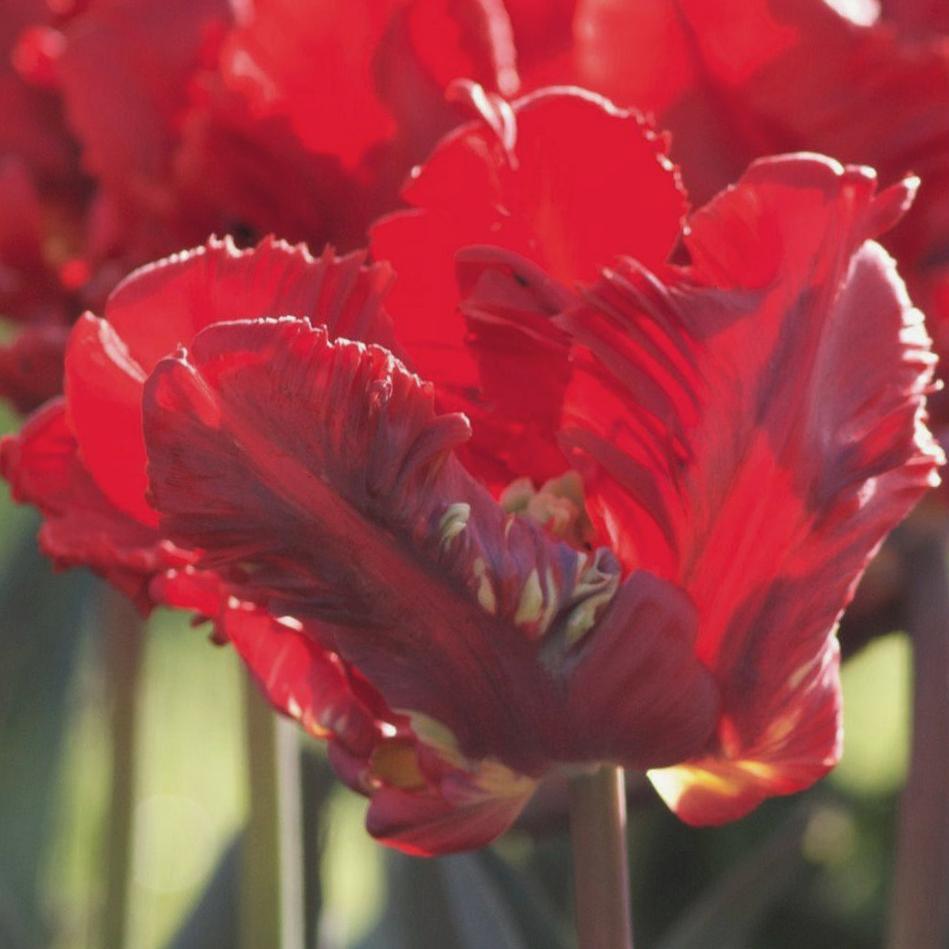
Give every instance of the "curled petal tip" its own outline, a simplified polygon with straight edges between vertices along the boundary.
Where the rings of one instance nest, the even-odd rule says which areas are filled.
[[[471,80],[459,79],[451,83],[446,92],[446,99],[451,102],[458,102],[468,105],[491,128],[508,157],[513,162],[517,139],[517,123],[513,108],[503,97],[486,91],[481,85]]]

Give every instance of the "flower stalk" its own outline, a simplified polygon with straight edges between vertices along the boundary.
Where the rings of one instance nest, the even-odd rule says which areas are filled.
[[[626,839],[625,785],[623,769],[605,764],[594,772],[573,777],[570,784],[571,835],[574,863],[575,913],[580,949],[632,949],[632,932],[630,908]]]
[[[294,726],[277,717],[249,679],[246,684],[245,708],[250,799],[247,828],[243,846],[240,903],[241,949],[254,949],[265,946],[275,949],[304,949],[304,896],[302,846],[301,782],[298,741]]]
[[[103,918],[103,945],[109,949],[122,949],[126,943],[130,903],[131,867],[133,852],[133,829],[137,708],[144,648],[142,619],[128,599],[111,588],[104,588],[101,602],[104,662],[107,679],[106,689],[110,702],[111,784],[106,848],[106,891]]]
[[[934,517],[935,524],[912,538],[908,555],[910,584],[907,623],[913,647],[913,729],[910,767],[901,801],[888,942],[889,949],[943,949],[949,939],[949,891],[945,885],[949,868],[949,810],[946,805],[946,790],[949,785],[949,601],[949,574],[947,570],[947,531],[943,519]]]

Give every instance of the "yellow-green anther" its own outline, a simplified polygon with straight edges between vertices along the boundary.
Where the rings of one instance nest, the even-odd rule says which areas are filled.
[[[441,545],[446,548],[453,539],[466,528],[471,511],[470,503],[462,502],[457,502],[448,506],[441,518],[439,524],[439,531],[441,538]]]
[[[533,568],[530,573],[522,589],[514,619],[515,625],[527,625],[536,623],[541,617],[544,605],[544,598],[537,569]]]
[[[497,610],[497,601],[493,585],[490,578],[487,574],[485,562],[482,557],[477,557],[473,564],[473,572],[478,580],[477,597],[480,606],[487,612],[493,615]]]

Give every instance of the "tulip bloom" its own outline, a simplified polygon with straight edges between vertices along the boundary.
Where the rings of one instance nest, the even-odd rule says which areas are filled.
[[[118,279],[135,266],[204,240],[209,233],[231,233],[246,241],[273,232],[290,239],[354,248],[363,244],[369,221],[396,206],[399,186],[408,171],[457,120],[455,109],[444,101],[444,87],[457,76],[473,76],[491,89],[513,92],[517,82],[509,23],[501,0],[399,0],[317,5],[299,0],[259,0],[235,13],[225,0],[171,0],[159,4],[129,0],[49,5],[39,0],[18,0],[0,16],[0,101],[5,121],[0,129],[0,194],[5,212],[0,227],[0,314],[24,325],[21,333],[0,354],[0,392],[26,411],[61,391],[63,349],[70,324],[85,307],[99,309]]]
[[[735,820],[767,797],[806,788],[834,765],[841,748],[836,622],[874,549],[935,479],[940,455],[923,423],[933,361],[924,327],[877,236],[896,222],[912,198],[912,180],[877,193],[873,172],[810,154],[757,161],[734,186],[691,215],[663,140],[637,115],[575,89],[547,90],[513,103],[468,86],[480,117],[445,138],[403,192],[411,209],[376,224],[373,254],[392,258],[396,282],[386,264],[307,253],[269,240],[244,253],[219,241],[136,272],[110,297],[103,320],[84,316],[70,338],[65,403],[49,407],[2,447],[3,470],[18,495],[46,511],[43,542],[51,555],[135,580],[139,596],[198,610],[236,647],[275,706],[327,741],[341,778],[371,798],[367,826],[377,837],[413,853],[439,853],[482,845],[510,826],[544,773],[611,762],[647,772],[671,808],[692,824]]]

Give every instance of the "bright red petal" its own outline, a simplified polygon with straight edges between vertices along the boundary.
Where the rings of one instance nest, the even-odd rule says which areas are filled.
[[[416,59],[439,89],[445,90],[456,79],[471,79],[504,94],[517,92],[518,79],[515,66],[514,38],[504,0],[415,0],[407,6],[408,33]],[[399,77],[393,75],[390,88],[385,89],[389,96],[399,95]]]
[[[464,126],[446,138],[408,184],[402,196],[416,209],[391,216],[372,228],[372,251],[377,258],[391,260],[398,277],[388,304],[402,342],[422,374],[461,394],[477,383],[476,365],[464,347],[465,325],[456,312],[460,299],[455,277],[455,257],[468,245],[490,245],[518,253],[570,288],[576,280],[589,280],[618,253],[630,253],[653,267],[663,264],[678,237],[685,202],[672,168],[665,159],[663,143],[637,114],[619,111],[601,98],[575,90],[549,90],[510,105],[475,88],[470,93],[485,119]],[[587,158],[596,152],[597,174],[590,174]]]
[[[304,0],[265,0],[255,3],[228,39],[223,55],[225,81],[248,97],[259,115],[286,115],[305,145],[315,151],[336,154],[348,167],[359,163],[367,149],[395,134],[395,122],[380,100],[372,80],[372,61],[394,11],[401,5],[399,0],[356,0],[343,5],[309,3]]]
[[[169,568],[187,563],[192,555],[160,539],[156,532],[124,514],[105,497],[85,470],[77,454],[76,443],[67,425],[62,400],[49,403],[30,418],[18,435],[5,438],[0,444],[0,472],[9,483],[15,500],[35,504],[46,516],[39,537],[42,549],[61,567],[85,565],[103,576],[125,593],[145,612],[153,603],[147,587],[152,576]]]
[[[157,516],[146,500],[145,449],[141,427],[141,397],[145,374],[110,324],[87,313],[74,326],[67,349],[65,389],[70,426],[76,438],[84,465],[101,489],[115,506],[144,524],[157,527]]]
[[[621,0],[584,0],[575,27],[581,81],[614,98],[620,104],[655,110],[661,124],[673,134],[672,158],[681,157],[688,190],[696,201],[705,201],[736,178],[754,157],[805,148],[876,168],[883,182],[896,181],[912,171],[924,184],[913,210],[887,240],[920,303],[928,272],[949,254],[949,68],[949,46],[938,32],[934,5],[924,0],[893,0],[880,22],[863,26],[838,13],[827,0],[667,0],[655,3],[626,3]]]
[[[677,0],[661,0],[649,3],[630,3],[625,0],[580,0],[573,29],[577,73],[582,83],[613,98],[619,103],[666,116],[666,110],[699,85],[701,80],[684,15]],[[732,3],[721,19],[735,18],[737,4]],[[706,153],[684,151],[683,155],[701,155],[704,162]],[[759,31],[753,31],[750,36],[757,38]],[[714,9],[724,9],[719,2]]]
[[[277,619],[251,603],[224,609],[219,619],[218,630],[236,649],[253,674],[261,689],[274,707],[297,721],[312,735],[341,742],[352,754],[369,753],[376,739],[376,723],[371,712],[358,698],[345,668],[338,657],[324,649],[313,635],[308,633],[300,622],[291,617]]]
[[[253,249],[238,250],[230,240],[211,238],[206,245],[136,270],[112,292],[106,307],[106,318],[147,374],[161,358],[188,344],[201,329],[216,322],[270,316],[305,316],[328,326],[331,335],[394,346],[390,325],[380,305],[392,278],[388,264],[365,265],[365,253],[357,252],[338,258],[329,247],[315,259],[303,245],[292,246],[268,236]]]
[[[145,451],[141,430],[142,385],[146,374],[159,359],[189,342],[203,327],[223,320],[281,314],[305,315],[328,325],[333,333],[390,343],[390,323],[381,308],[381,299],[391,278],[386,265],[363,266],[364,254],[355,253],[339,259],[328,248],[320,258],[314,258],[301,246],[293,247],[268,237],[255,248],[238,252],[230,241],[211,239],[207,245],[136,270],[111,293],[106,305],[107,322],[87,314],[75,325],[68,348],[66,379],[69,417],[86,467],[113,504],[147,524],[157,524],[156,515],[146,501]]]
[[[313,4],[296,0],[260,0],[228,40],[223,57],[225,82],[245,95],[260,116],[285,116],[305,146],[314,152],[336,156],[348,171],[379,160],[371,151],[398,138],[398,149],[409,152],[400,174],[448,127],[442,97],[446,83],[466,75],[511,92],[516,82],[510,29],[500,0],[364,0],[342,4]]]
[[[472,759],[495,757],[521,772],[536,773],[554,760],[577,761],[592,753],[589,736],[572,733],[560,678],[583,666],[587,634],[619,583],[609,552],[586,554],[550,540],[525,519],[505,515],[449,453],[469,435],[463,416],[435,414],[432,392],[381,349],[340,341],[334,344],[303,320],[239,322],[211,327],[197,337],[191,353],[159,364],[148,385],[146,420],[152,494],[170,535],[207,550],[207,562],[235,575],[234,580],[253,599],[268,598],[271,612],[316,617],[332,624],[327,645],[367,677],[391,708],[424,714],[455,735],[461,753]],[[617,672],[662,668],[671,675],[665,688],[684,694],[702,674],[687,648],[673,670],[647,655],[653,650],[674,649],[661,635],[644,636],[614,661]],[[703,681],[695,704],[707,712],[705,719],[681,702],[670,701],[661,721],[668,738],[696,750],[703,746],[713,719]],[[638,749],[639,722],[632,717],[627,747]],[[596,690],[581,687],[575,701],[597,702]],[[620,598],[615,622],[622,623],[628,599]]]
[[[694,263],[679,282],[667,287],[636,264],[622,264],[591,291],[588,303],[560,322],[583,346],[568,395],[568,441],[588,468],[587,488],[592,508],[628,566],[653,570],[683,586],[700,613],[697,655],[713,670],[725,694],[716,755],[694,766],[722,779],[703,788],[704,795],[721,793],[720,807],[705,807],[679,791],[671,802],[691,821],[719,820],[745,813],[766,795],[805,787],[827,770],[838,752],[836,649],[829,641],[837,618],[875,547],[934,480],[937,453],[921,419],[934,362],[919,312],[913,310],[884,250],[866,240],[894,222],[907,201],[905,188],[875,194],[871,174],[812,156],[759,161],[739,184],[693,216],[688,244]]]

